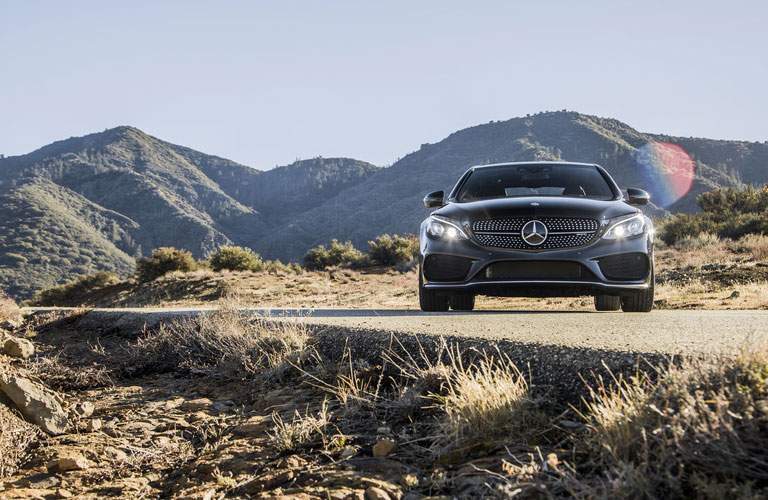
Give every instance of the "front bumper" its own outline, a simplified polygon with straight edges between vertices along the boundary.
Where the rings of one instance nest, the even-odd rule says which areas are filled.
[[[422,231],[421,237],[420,266],[424,288],[443,291],[447,293],[466,292],[485,295],[546,297],[551,296],[576,296],[601,294],[612,295],[623,295],[649,288],[653,279],[653,253],[652,238],[647,234],[623,240],[614,241],[600,239],[584,247],[565,249],[535,251],[500,249],[483,247],[471,240],[460,240],[448,241],[431,239]],[[468,259],[466,271],[460,279],[430,279],[429,273],[424,273],[424,263],[431,256],[447,256]],[[513,274],[494,278],[489,270],[493,264],[517,263],[518,267],[545,268],[558,265],[580,269],[578,277],[537,277],[535,271],[522,273],[520,277]],[[630,255],[647,262],[647,272],[640,279],[610,279],[605,272],[607,258],[626,257]]]

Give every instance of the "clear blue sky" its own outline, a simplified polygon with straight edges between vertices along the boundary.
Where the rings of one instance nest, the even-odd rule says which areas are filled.
[[[23,154],[51,141],[124,124],[134,125],[158,137],[263,169],[314,156],[349,156],[385,165],[428,142],[436,142],[452,132],[472,125],[547,110],[566,109],[617,118],[643,131],[762,141],[768,139],[768,1],[484,1],[480,2],[424,1],[69,1],[3,0],[0,4],[0,154]]]

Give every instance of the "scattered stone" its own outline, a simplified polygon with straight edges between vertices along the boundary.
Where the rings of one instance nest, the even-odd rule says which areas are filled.
[[[62,456],[55,459],[48,463],[47,467],[50,472],[64,472],[88,469],[92,464],[83,456],[80,454],[74,453],[68,455]]]
[[[254,437],[263,434],[272,420],[265,416],[257,416],[255,417],[251,417],[245,422],[234,427],[232,433],[239,437]]]
[[[41,472],[32,475],[17,482],[18,487],[19,486],[36,489],[52,489],[60,484],[60,479],[54,475]]]
[[[115,462],[124,462],[128,460],[128,456],[126,452],[118,448],[112,447],[106,447],[104,450],[104,454],[111,460]]]
[[[185,401],[183,397],[173,397],[165,401],[164,405],[166,409],[173,409],[177,408],[182,405]]]
[[[295,475],[294,471],[290,470],[285,470],[277,472],[266,473],[242,485],[240,488],[244,493],[255,493],[276,488],[294,479]]]
[[[16,358],[26,359],[30,357],[34,354],[35,350],[34,344],[29,340],[9,335],[0,336],[0,351],[9,356]]]
[[[212,409],[217,412],[221,412],[228,411],[233,405],[234,407],[234,402],[230,400],[226,400],[222,401],[218,401],[213,403],[212,405]]]
[[[389,494],[384,490],[374,486],[372,486],[367,488],[365,492],[365,496],[366,500],[390,500],[391,498]]]
[[[4,330],[13,331],[21,326],[23,323],[22,317],[18,316],[19,317],[11,318],[7,319],[0,323],[0,330]]]
[[[412,473],[407,473],[409,474],[404,474],[401,478],[401,484],[407,488],[416,488],[419,484],[419,480],[417,475]]]
[[[180,409],[185,411],[192,412],[196,412],[208,409],[212,406],[212,401],[207,398],[197,398],[199,399],[186,400],[180,405]]]
[[[84,418],[88,418],[94,413],[95,407],[93,403],[88,401],[78,402],[74,407],[74,411],[79,417]]]
[[[385,439],[380,439],[374,444],[373,449],[373,456],[379,458],[388,456],[394,450],[395,446],[395,442],[391,439],[383,438]]]
[[[60,488],[56,490],[56,495],[60,498],[70,498],[74,497],[73,493],[72,493],[68,490],[61,488]]]
[[[189,422],[197,422],[210,419],[213,417],[202,411],[197,411],[197,412],[190,414],[187,418]]]
[[[573,430],[577,430],[583,428],[584,426],[583,424],[575,421],[569,420],[561,420],[560,422],[559,420],[559,425],[565,429]]]
[[[87,432],[96,432],[100,430],[101,430],[103,424],[101,419],[95,418],[96,419],[91,419],[87,422],[86,427]]]
[[[550,470],[556,470],[559,464],[559,460],[556,454],[554,453],[549,453],[546,460],[547,466]]]
[[[69,425],[69,420],[60,402],[62,396],[47,388],[26,378],[8,373],[0,373],[0,389],[16,406],[27,419],[36,424],[44,431],[52,436],[66,433]]]

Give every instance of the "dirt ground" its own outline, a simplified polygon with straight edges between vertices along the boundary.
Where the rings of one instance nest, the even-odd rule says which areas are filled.
[[[188,306],[211,304],[234,296],[242,304],[255,307],[418,309],[417,276],[415,271],[402,273],[392,269],[374,269],[361,271],[348,269],[332,269],[319,272],[221,272],[201,271],[171,274],[149,283],[122,282],[74,299],[70,302],[56,305],[109,307]],[[688,251],[661,249],[656,254],[657,289],[655,307],[660,309],[768,309],[768,261],[754,260],[750,255],[733,253],[723,249]],[[535,299],[527,298],[497,298],[477,297],[476,308],[488,310],[594,310],[592,297]]]

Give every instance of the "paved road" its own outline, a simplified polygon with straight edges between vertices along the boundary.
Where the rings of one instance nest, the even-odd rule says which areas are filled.
[[[482,311],[470,313],[425,313],[409,310],[323,309],[319,310],[284,309],[247,309],[252,314],[297,320],[313,324],[394,332],[460,336],[484,339],[501,339],[525,343],[619,351],[669,353],[692,352],[712,352],[720,350],[734,350],[753,342],[768,342],[768,311],[654,311],[648,314],[530,311]],[[100,322],[131,323],[138,321],[151,323],[176,317],[198,314],[212,308],[179,308],[171,309],[138,308],[134,309],[95,309],[90,314]]]

